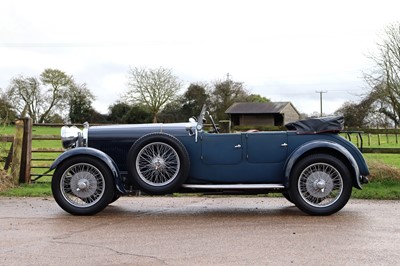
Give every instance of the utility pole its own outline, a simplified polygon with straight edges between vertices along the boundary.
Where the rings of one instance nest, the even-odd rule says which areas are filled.
[[[322,95],[323,93],[327,93],[327,91],[317,91],[315,92],[320,94],[320,117],[324,116],[323,115],[322,102]]]

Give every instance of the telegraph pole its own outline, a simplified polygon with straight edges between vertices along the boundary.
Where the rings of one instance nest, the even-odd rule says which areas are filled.
[[[322,95],[323,93],[327,93],[327,91],[317,91],[315,92],[320,94],[320,117],[324,116],[323,115],[322,102]]]

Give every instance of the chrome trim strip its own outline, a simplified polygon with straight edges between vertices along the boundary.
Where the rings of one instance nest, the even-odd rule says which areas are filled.
[[[245,190],[258,189],[283,189],[285,188],[283,184],[221,184],[213,185],[193,184],[184,184],[181,186],[185,188],[200,189],[241,189]]]

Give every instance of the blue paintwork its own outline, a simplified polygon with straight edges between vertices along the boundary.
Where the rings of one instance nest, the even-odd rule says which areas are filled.
[[[310,152],[318,150],[338,155],[346,159],[353,177],[355,187],[361,188],[359,177],[369,175],[368,168],[360,151],[350,142],[335,133],[305,134],[298,134],[294,131],[212,134],[201,131],[197,135],[188,133],[187,128],[191,128],[193,133],[195,129],[196,123],[178,123],[176,124],[154,124],[111,126],[90,127],[88,133],[88,144],[90,148],[75,148],[64,153],[53,163],[52,169],[56,168],[59,163],[70,157],[85,154],[94,156],[102,160],[111,168],[119,187],[123,179],[121,175],[127,174],[127,155],[131,147],[138,138],[149,133],[161,132],[175,136],[187,149],[190,160],[190,171],[186,184],[269,184],[284,184],[287,188],[290,172],[293,166],[300,158]],[[122,188],[118,188],[122,193]]]
[[[74,149],[68,150],[63,153],[54,161],[50,167],[50,170],[54,170],[64,161],[70,158],[78,156],[86,155],[98,158],[102,161],[108,166],[112,173],[114,178],[115,185],[119,192],[126,193],[121,177],[120,171],[115,163],[108,155],[103,152],[99,150],[87,147],[79,147]]]
[[[352,167],[352,171],[353,176],[357,177],[360,176],[360,171],[357,163],[351,153],[342,146],[337,143],[326,140],[314,140],[305,143],[297,148],[289,157],[285,166],[285,182],[286,188],[289,184],[290,172],[296,161],[307,153],[314,150],[319,150],[323,149],[325,152],[333,154],[333,153],[337,152],[345,157]],[[356,187],[361,189],[361,185],[360,180],[356,178]]]

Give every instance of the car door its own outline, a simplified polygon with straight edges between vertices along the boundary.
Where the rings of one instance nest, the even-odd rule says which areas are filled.
[[[261,163],[272,164],[284,162],[286,160],[287,152],[287,132],[280,132],[264,132],[250,133],[246,134],[246,158],[249,163]]]
[[[202,153],[201,158],[203,163],[211,165],[226,165],[239,164],[242,159],[242,134],[211,134],[205,133],[201,135],[202,149]]]

